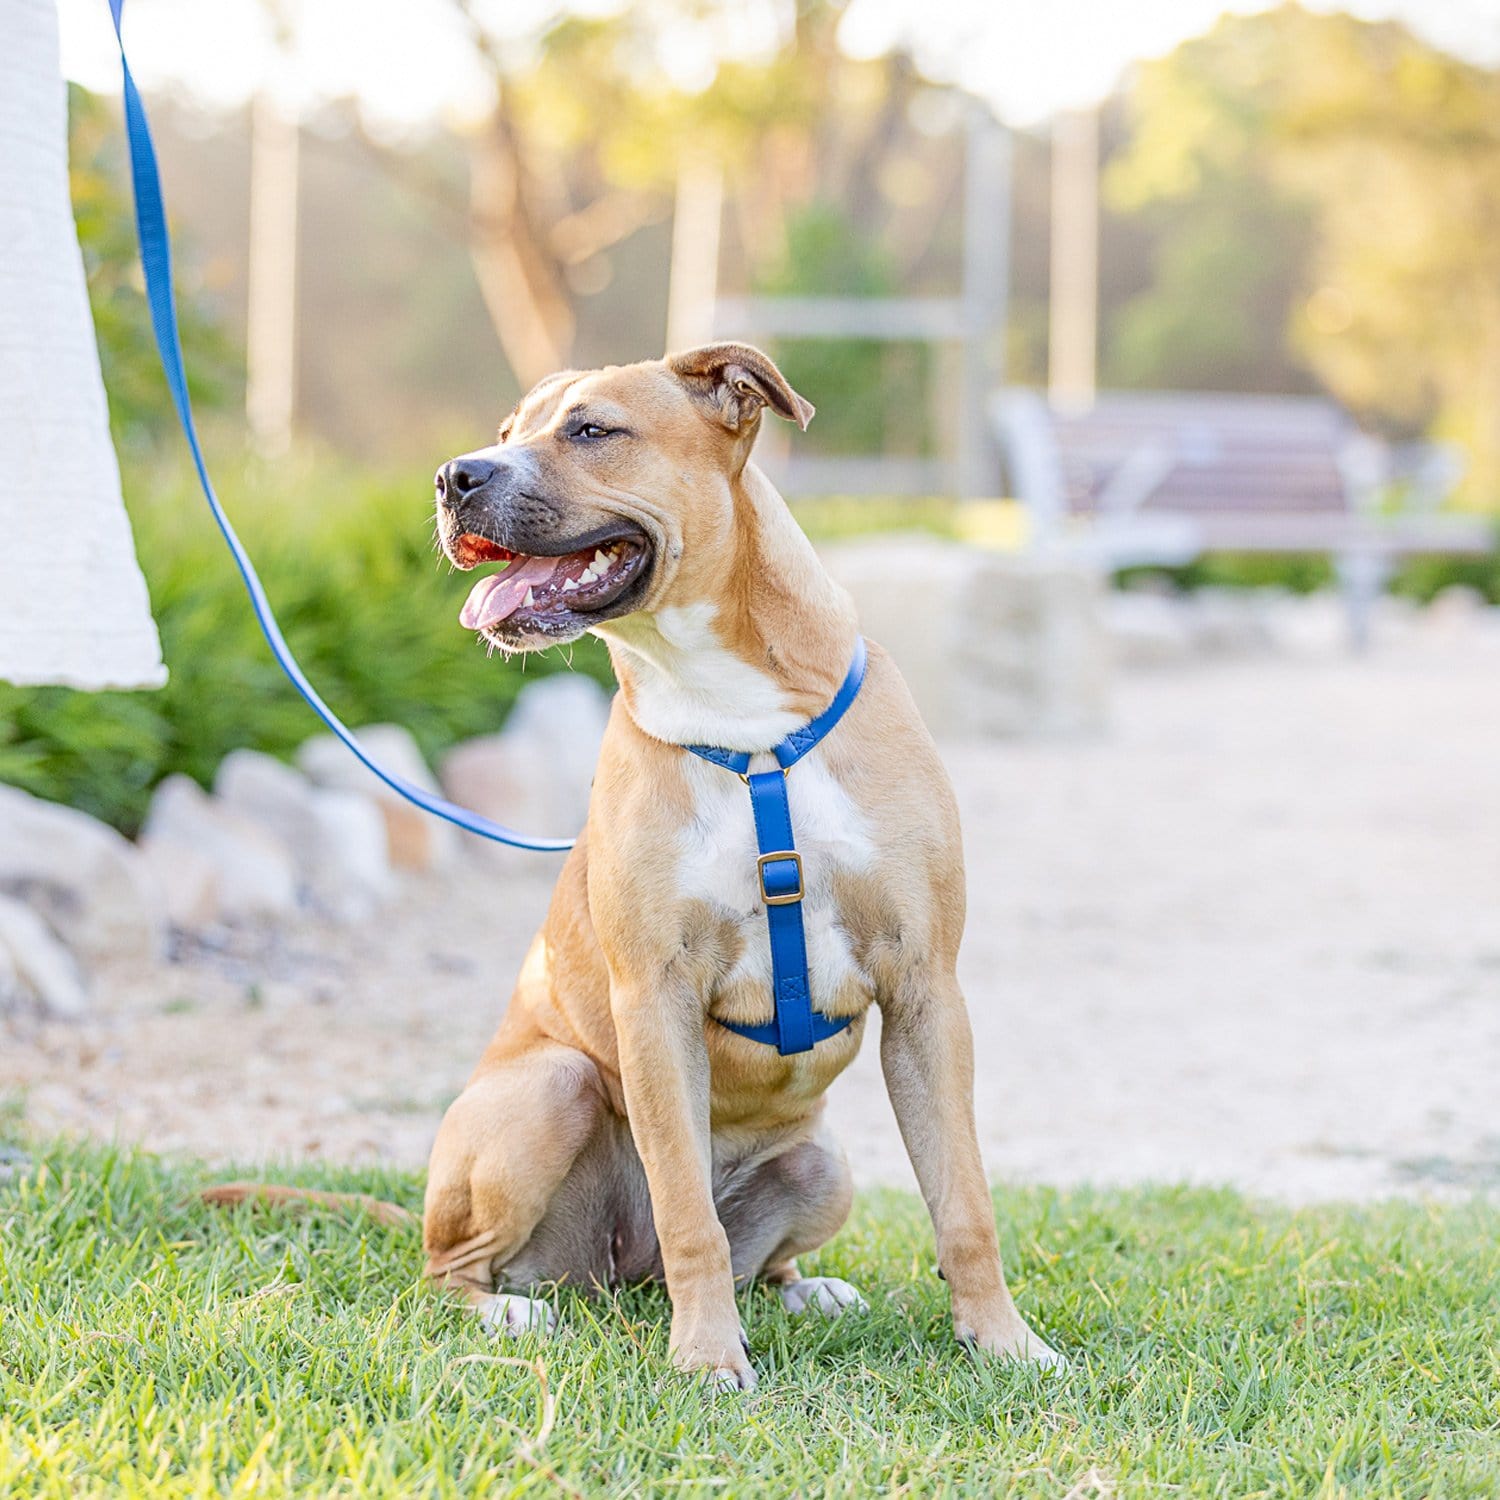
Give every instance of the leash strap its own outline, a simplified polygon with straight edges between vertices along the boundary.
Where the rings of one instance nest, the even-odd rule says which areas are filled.
[[[857,696],[865,675],[867,651],[863,637],[857,637],[852,665],[828,710],[772,748],[780,769],[749,774],[750,754],[700,746],[685,747],[700,758],[742,776],[749,789],[758,849],[757,870],[761,898],[765,906],[772,963],[774,1014],[767,1023],[747,1024],[724,1021],[718,1023],[751,1040],[774,1046],[783,1057],[805,1052],[851,1025],[853,1017],[832,1017],[812,1009],[803,910],[805,887],[802,860],[795,847],[787,784],[792,767],[828,735]]]
[[[232,526],[212,486],[196,430],[184,366],[172,281],[170,242],[157,157],[144,105],[128,65],[121,28],[124,0],[109,0],[121,55],[125,112],[141,259],[155,340],[172,399],[183,429],[205,499],[237,567],[258,622],[277,663],[320,720],[362,764],[392,790],[424,810],[477,835],[518,848],[541,852],[560,852],[572,847],[574,840],[531,837],[515,831],[429,792],[380,766],[327,705],[304,674],[282,634],[255,567]]]

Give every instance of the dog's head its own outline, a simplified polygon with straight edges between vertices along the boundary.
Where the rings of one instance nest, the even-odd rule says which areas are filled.
[[[460,620],[506,651],[525,651],[576,639],[590,628],[627,614],[704,596],[722,565],[734,524],[734,489],[766,407],[805,428],[815,409],[794,391],[767,355],[745,344],[719,343],[658,361],[550,376],[532,389],[503,423],[495,444],[450,460],[436,475],[438,536],[446,556],[463,570],[498,561],[508,566],[474,586]]]

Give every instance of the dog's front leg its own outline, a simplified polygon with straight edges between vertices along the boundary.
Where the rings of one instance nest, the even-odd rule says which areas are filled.
[[[1027,1325],[1014,1304],[1004,1278],[992,1204],[978,1146],[973,1104],[973,1037],[956,977],[924,984],[910,984],[882,1007],[881,1062],[898,1123],[934,1225],[940,1269],[950,1288],[955,1331],[961,1341],[991,1355],[1055,1364],[1060,1358]]]
[[[683,1370],[704,1370],[717,1385],[749,1389],[756,1381],[741,1341],[728,1239],[713,1202],[710,1126],[710,1084],[702,1005],[696,996],[618,984],[612,986],[611,1003],[618,1039],[622,1082],[631,1131],[647,1177],[665,1277],[673,1308],[671,1346],[674,1363]]]

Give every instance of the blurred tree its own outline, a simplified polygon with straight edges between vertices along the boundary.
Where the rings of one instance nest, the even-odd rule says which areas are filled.
[[[842,201],[853,229],[870,235],[889,229],[889,209],[904,191],[887,174],[913,170],[906,112],[925,85],[902,54],[867,62],[850,61],[837,47],[837,29],[848,0],[798,0],[791,13],[762,2],[755,31],[768,39],[757,56],[727,55],[726,41],[746,32],[745,0],[656,0],[602,16],[561,14],[523,43],[503,40],[488,27],[477,0],[452,0],[468,20],[476,51],[493,77],[493,112],[468,137],[470,176],[467,200],[409,155],[368,142],[397,174],[429,198],[470,247],[481,290],[508,361],[522,386],[572,360],[578,299],[609,280],[608,252],[645,225],[667,217],[679,167],[687,153],[725,169],[738,242],[752,268],[785,260],[789,219],[815,194]],[[931,247],[935,213],[901,235],[896,256],[904,268],[918,268]],[[924,195],[944,196],[943,174],[916,163]]]
[[[1290,4],[1259,16],[1223,19],[1209,34],[1140,69],[1128,92],[1132,136],[1106,174],[1115,211],[1144,218],[1155,231],[1152,285],[1119,308],[1110,328],[1109,356],[1112,378],[1151,383],[1296,390],[1313,377],[1364,417],[1400,432],[1429,431],[1463,441],[1470,456],[1469,494],[1493,505],[1500,492],[1500,189],[1500,76],[1440,53],[1395,23],[1369,24],[1345,15],[1316,15]]]
[[[176,424],[152,336],[139,263],[132,204],[127,193],[119,117],[102,99],[75,86],[69,92],[70,148],[70,188],[116,443],[123,448],[153,440],[174,429]],[[179,256],[176,282],[182,336],[193,400],[209,408],[222,403],[234,392],[239,362],[194,279],[191,258]]]

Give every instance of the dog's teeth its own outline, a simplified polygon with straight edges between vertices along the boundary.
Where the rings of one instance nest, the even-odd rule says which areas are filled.
[[[603,569],[608,566],[609,556],[601,549],[596,550],[593,560],[593,566],[598,569]]]
[[[523,605],[527,607],[534,606],[535,602],[534,590],[529,586],[523,600]]]
[[[589,583],[595,581],[598,575],[592,565],[583,571],[579,579],[579,583]]]
[[[563,584],[563,591],[572,591],[577,589],[579,585],[577,581],[570,579],[566,579]]]

